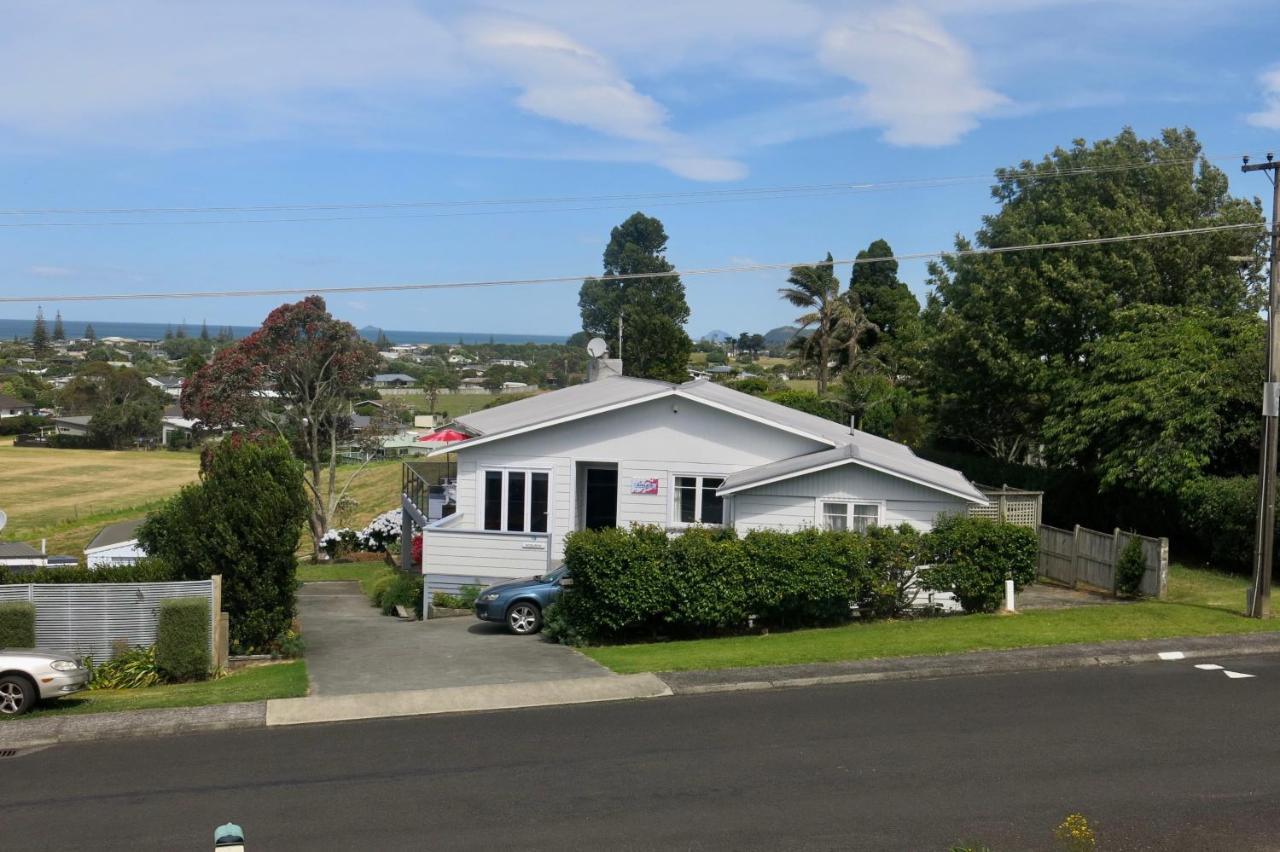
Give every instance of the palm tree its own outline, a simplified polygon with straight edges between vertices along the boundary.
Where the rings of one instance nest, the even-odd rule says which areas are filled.
[[[807,359],[816,360],[817,372],[817,392],[821,395],[827,392],[831,351],[848,325],[849,303],[839,295],[840,281],[834,276],[832,255],[828,252],[825,262],[793,267],[787,281],[790,286],[779,289],[780,296],[795,306],[809,310],[794,320],[800,326],[792,340],[799,342],[799,347]],[[810,335],[800,339],[801,333],[811,328]]]

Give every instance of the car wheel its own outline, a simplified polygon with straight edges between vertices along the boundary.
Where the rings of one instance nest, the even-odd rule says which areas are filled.
[[[542,628],[542,616],[540,608],[535,603],[525,602],[518,602],[508,610],[506,619],[509,630],[518,635],[528,635],[536,633]]]
[[[27,712],[35,705],[37,698],[35,688],[26,678],[15,675],[8,675],[0,678],[0,715],[16,716]]]

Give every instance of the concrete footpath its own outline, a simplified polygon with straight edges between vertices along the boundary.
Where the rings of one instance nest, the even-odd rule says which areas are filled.
[[[1050,671],[1174,660],[1209,659],[1280,653],[1280,632],[1274,633],[1067,645],[997,651],[803,665],[594,677],[351,695],[314,695],[302,698],[213,706],[65,716],[51,715],[0,723],[0,748],[24,748],[107,738],[144,737],[239,728],[255,728],[411,716],[499,710],[725,692],[1030,671]]]

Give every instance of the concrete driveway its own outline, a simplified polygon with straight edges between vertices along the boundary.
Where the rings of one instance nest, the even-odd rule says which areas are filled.
[[[538,636],[524,637],[508,634],[502,626],[483,623],[471,617],[452,617],[413,623],[382,615],[371,606],[356,582],[317,582],[304,584],[298,594],[298,608],[306,645],[306,658],[314,695],[338,695],[612,676],[608,670],[570,648],[545,641]]]

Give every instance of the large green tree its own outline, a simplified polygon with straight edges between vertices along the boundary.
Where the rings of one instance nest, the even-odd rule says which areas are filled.
[[[251,439],[235,433],[220,442],[206,446],[199,483],[186,486],[149,517],[137,533],[145,552],[167,563],[185,579],[205,579],[216,574],[223,576],[223,605],[229,614],[232,648],[241,653],[264,651],[288,629],[295,614],[296,552],[309,505],[301,468],[286,443],[278,439]]]
[[[1198,309],[1222,317],[1254,313],[1260,304],[1262,228],[1058,249],[961,256],[955,254],[931,266],[932,297],[924,315],[930,328],[928,378],[942,436],[972,444],[993,456],[1012,461],[1025,459],[1041,446],[1044,421],[1064,386],[1087,374],[1097,341],[1123,329],[1123,309],[1143,304]],[[1168,130],[1156,139],[1141,139],[1129,128],[1114,138],[1088,144],[1082,139],[1037,161],[998,171],[992,193],[1001,209],[986,217],[974,240],[957,239],[956,249],[1005,247],[1263,221],[1259,203],[1230,196],[1226,175],[1203,158],[1199,142],[1191,130]],[[1243,268],[1234,256],[1253,257]]]
[[[1103,488],[1125,487],[1135,491],[1174,497],[1191,481],[1203,475],[1237,475],[1257,464],[1258,386],[1265,364],[1265,323],[1255,314],[1224,317],[1207,310],[1144,305],[1120,311],[1115,318],[1123,328],[1086,346],[1087,368],[1060,385],[1043,428],[1049,463],[1096,471]]]
[[[42,307],[38,307],[32,329],[31,342],[33,353],[38,358],[48,355],[51,350],[49,334]]]
[[[828,252],[824,262],[793,267],[787,280],[788,286],[779,289],[780,296],[793,305],[807,311],[795,320],[797,330],[791,345],[800,351],[803,357],[815,365],[818,394],[827,393],[833,357],[842,353],[846,362],[852,366],[857,363],[863,336],[872,328],[860,305],[841,291],[839,281],[835,275],[832,255]]]
[[[660,220],[637,212],[613,229],[603,256],[604,278],[587,278],[580,289],[579,304],[583,331],[610,341],[616,353],[620,318],[622,325],[624,374],[679,382],[685,378],[692,343],[684,328],[691,314],[679,275],[658,274],[651,277],[618,280],[607,277],[672,272],[674,268],[665,257],[668,238]]]

